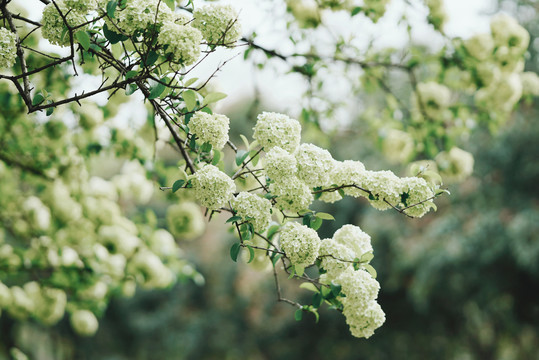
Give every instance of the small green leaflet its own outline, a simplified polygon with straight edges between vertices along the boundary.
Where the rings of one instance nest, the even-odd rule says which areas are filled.
[[[126,81],[127,80],[134,77],[138,74],[138,71],[128,71],[125,76]]]
[[[45,98],[44,97],[41,92],[38,92],[34,97],[32,101],[32,105],[34,106],[38,105],[43,102]]]
[[[188,111],[193,111],[195,107],[197,102],[196,97],[196,93],[192,90],[187,90],[182,93],[182,97],[184,100],[186,107]]]
[[[236,154],[236,158],[235,160],[237,165],[240,166],[243,162],[248,157],[249,153],[245,150],[238,150],[238,152]]]
[[[188,87],[194,83],[199,79],[197,78],[190,78],[192,79],[188,79],[184,84],[184,87]]]
[[[335,218],[330,214],[321,212],[317,212],[316,214],[316,218],[317,217],[324,220],[335,220]]]
[[[148,97],[149,101],[150,100],[154,99],[160,96],[166,88],[166,86],[159,82],[158,81],[155,85],[150,88],[150,93]]]
[[[238,257],[241,246],[241,244],[239,243],[234,243],[230,249],[230,255],[233,261],[236,262]]]
[[[312,283],[308,282],[305,282],[299,285],[300,288],[312,291],[316,293],[320,292],[319,291],[317,287]]]
[[[269,227],[267,231],[267,237],[270,241],[273,237],[277,232],[280,228],[280,225],[274,224]]]
[[[254,250],[250,245],[246,245],[246,246],[248,250],[250,255],[249,256],[249,261],[248,259],[247,263],[251,263],[253,260],[255,256],[255,254]]]
[[[106,6],[106,10],[108,17],[113,18],[115,18],[115,10],[117,6],[117,1],[113,0],[111,1],[109,1]]]
[[[212,162],[212,165],[217,165],[219,163],[221,156],[221,152],[217,150],[214,150]]]
[[[377,277],[377,273],[373,266],[369,264],[365,264],[367,265],[363,265],[363,266],[369,273],[373,278],[375,278]]]
[[[209,153],[212,149],[212,145],[210,143],[206,142],[201,146],[201,151],[204,152]]]
[[[374,255],[372,253],[368,252],[364,254],[363,254],[360,259],[360,262],[367,262],[371,261],[374,257]]]
[[[172,191],[173,193],[180,189],[184,184],[185,182],[185,180],[178,180],[176,181],[175,181],[172,187]]]
[[[202,105],[203,106],[216,102],[227,97],[227,94],[219,92],[212,92],[214,93],[209,93],[204,99]]]
[[[81,45],[84,48],[87,52],[91,44],[90,37],[86,31],[78,31],[75,35],[76,38]]]
[[[226,222],[226,223],[230,223],[235,222],[242,220],[242,217],[238,216],[233,216],[229,218]]]
[[[321,227],[323,220],[317,216],[312,216],[310,220],[310,224],[309,225],[312,229],[317,230]]]
[[[296,309],[294,316],[296,321],[301,321],[302,319],[303,314],[303,310],[302,309],[298,309],[297,311]]]
[[[276,254],[272,259],[272,263],[274,268],[275,266],[275,265],[277,262],[282,256],[281,254]]]

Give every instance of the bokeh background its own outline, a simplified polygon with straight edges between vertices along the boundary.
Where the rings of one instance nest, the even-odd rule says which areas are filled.
[[[228,250],[233,240],[220,218],[215,218],[200,239],[179,244],[206,280],[203,286],[190,281],[178,284],[170,291],[139,291],[132,299],[116,299],[111,302],[95,337],[86,339],[75,336],[66,320],[50,330],[34,323],[14,323],[5,316],[0,319],[0,360],[14,342],[33,359],[312,359],[537,359],[539,354],[539,103],[537,99],[521,104],[506,126],[494,134],[477,131],[465,146],[475,157],[474,175],[464,182],[450,187],[451,195],[438,201],[438,211],[419,219],[409,219],[394,212],[378,212],[360,200],[350,198],[333,205],[319,205],[321,210],[334,214],[337,221],[324,223],[320,235],[328,237],[345,223],[357,224],[372,236],[375,255],[373,262],[381,287],[379,301],[387,316],[386,323],[369,340],[352,338],[341,314],[322,308],[319,323],[307,315],[301,322],[295,322],[292,307],[277,302],[272,275],[255,271],[245,264],[230,261]],[[257,77],[245,75],[243,86],[228,85],[226,77],[219,86],[233,94],[223,110],[234,122],[232,138],[241,133],[250,134],[255,114],[262,110],[282,111],[293,107],[294,97],[290,95],[290,105],[263,92],[259,97],[253,96],[251,82],[264,82],[263,89],[272,89],[264,74]],[[313,141],[327,145],[336,159],[358,158],[370,169],[391,169],[403,175],[405,169],[388,163],[381,154],[378,143],[359,125],[355,132],[325,134],[313,131],[306,134]],[[537,51],[539,47],[539,2],[535,0],[512,0],[489,3],[490,14],[502,9],[514,15],[531,35],[526,71],[539,71]],[[311,295],[298,288],[299,283],[288,282],[283,289],[287,295],[309,303]],[[302,91],[285,82],[277,84],[293,94]],[[164,212],[155,203],[155,212]],[[463,31],[476,31],[465,26]],[[458,22],[451,25],[458,30]]]

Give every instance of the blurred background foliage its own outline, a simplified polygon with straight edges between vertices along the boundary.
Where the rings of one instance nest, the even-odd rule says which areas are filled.
[[[191,282],[179,284],[171,291],[139,291],[132,299],[113,299],[95,337],[86,339],[76,337],[65,320],[52,330],[33,323],[14,324],[8,317],[0,317],[0,334],[13,327],[15,344],[7,344],[5,336],[0,337],[0,358],[9,356],[5,350],[16,345],[32,358],[41,359],[374,359],[536,359],[539,352],[539,165],[539,102],[537,98],[522,103],[508,125],[493,136],[485,131],[474,134],[467,145],[475,158],[474,175],[463,183],[450,187],[451,195],[438,203],[439,210],[420,219],[410,219],[393,212],[380,213],[360,200],[349,198],[334,205],[324,205],[338,220],[325,223],[321,235],[331,236],[336,229],[347,223],[357,224],[372,236],[375,253],[373,264],[379,274],[378,279],[382,286],[379,301],[387,316],[385,325],[369,340],[352,338],[340,313],[322,310],[319,324],[314,327],[314,318],[308,316],[299,324],[294,320],[293,309],[276,301],[273,280],[269,273],[257,272],[245,264],[231,263],[227,250],[233,241],[218,218],[211,222],[203,238],[180,245],[207,280],[202,287]],[[353,134],[339,134],[330,139],[331,151],[337,159],[354,158],[362,160],[368,168],[389,168],[372,139],[362,137],[359,129]],[[235,120],[238,133],[249,134],[260,104],[243,102],[228,113]],[[526,71],[539,71],[538,45],[539,25],[536,17],[518,20],[530,31],[531,38]],[[501,2],[517,16],[531,7],[539,12],[539,3],[534,0]],[[297,284],[286,284],[283,292],[296,295],[306,304],[311,295],[297,288]],[[319,142],[327,141],[315,130],[305,136]]]

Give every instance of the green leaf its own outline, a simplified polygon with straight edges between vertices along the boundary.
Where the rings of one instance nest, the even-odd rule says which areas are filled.
[[[213,165],[217,165],[219,163],[221,156],[221,152],[217,150],[214,150],[212,162]]]
[[[184,185],[185,181],[186,180],[178,180],[174,182],[172,188],[172,192],[174,193],[178,190]]]
[[[239,135],[242,140],[244,144],[246,149],[249,149],[249,144],[250,146],[248,139],[242,134]]]
[[[154,64],[157,60],[159,56],[158,53],[152,50],[147,55],[144,60],[144,64],[147,66],[150,66]]]
[[[281,254],[276,254],[272,259],[272,263],[274,268],[275,266],[275,265],[277,262],[282,256]]]
[[[239,243],[234,243],[230,249],[230,255],[233,261],[236,262],[241,248],[241,244]]]
[[[204,99],[202,105],[203,106],[216,102],[227,97],[227,94],[219,92],[212,92],[214,93],[209,93]]]
[[[312,213],[312,211],[308,209],[304,209],[300,211],[297,213],[301,216],[311,213]]]
[[[300,288],[312,291],[316,293],[319,293],[319,291],[317,287],[312,283],[308,282],[305,282],[299,285]]]
[[[363,254],[360,259],[360,262],[367,262],[371,261],[374,257],[374,255],[370,252],[366,252],[368,253]]]
[[[255,253],[253,248],[249,245],[246,246],[249,252],[249,261],[248,259],[247,263],[251,263],[253,260],[255,256]]]
[[[363,266],[369,273],[373,278],[375,278],[377,277],[377,273],[373,266],[369,264],[365,264],[367,265],[363,265]]]
[[[310,222],[309,227],[310,227],[315,230],[318,230],[321,226],[323,222],[323,220],[322,219],[317,217],[318,216],[312,216],[310,220]]]
[[[188,87],[194,83],[199,79],[197,78],[190,78],[192,79],[188,79],[184,84],[184,87]]]
[[[193,90],[187,90],[182,93],[182,97],[184,100],[186,107],[188,111],[193,111],[197,103],[196,94]]]
[[[212,148],[212,145],[210,143],[206,142],[201,146],[201,151],[204,152],[208,153],[211,152]]]
[[[127,96],[131,95],[132,94],[138,90],[138,89],[137,85],[133,84],[129,84],[126,89],[125,91]]]
[[[43,96],[41,92],[37,92],[39,93],[36,93],[32,101],[32,105],[35,106],[39,105],[40,104],[44,101],[45,97]]]
[[[225,223],[230,223],[242,220],[242,217],[238,216],[233,216],[228,219],[227,219]]]
[[[245,150],[238,150],[237,154],[236,152],[236,156],[235,160],[237,165],[240,166],[245,160],[248,157],[249,153]]]
[[[87,52],[91,44],[90,38],[89,34],[85,31],[78,31],[75,35],[76,38],[81,45],[84,48]]]
[[[301,321],[302,319],[303,314],[303,310],[301,309],[297,309],[294,316],[296,321]]]
[[[294,266],[295,272],[298,276],[302,276],[304,274],[305,268],[304,266],[296,265]]]
[[[50,107],[46,109],[46,116],[48,116],[52,115],[52,112],[53,114],[55,108],[54,107]],[[53,102],[49,100],[48,99],[47,104],[51,104]]]
[[[331,281],[330,288],[332,293],[336,298],[340,293],[342,288],[341,285],[335,284],[332,282]]]
[[[316,214],[316,218],[317,217],[324,220],[335,220],[335,218],[330,214],[321,212],[317,212]]]
[[[166,88],[166,86],[161,83],[157,82],[155,85],[150,88],[150,93],[148,97],[149,101],[150,100],[154,99],[160,96]]]
[[[306,214],[305,214],[302,221],[303,225],[311,227],[310,226],[312,217],[313,217],[312,213],[308,213]]]
[[[323,298],[320,292],[317,292],[313,297],[312,304],[315,308],[319,308],[321,305],[323,301]]]
[[[362,7],[357,6],[352,9],[351,14],[352,17],[358,14],[358,13],[362,11]]]
[[[127,80],[132,78],[136,76],[137,74],[138,76],[138,71],[128,71],[125,76],[126,81]]]
[[[115,44],[121,41],[127,40],[129,38],[128,37],[117,33],[113,31],[108,28],[107,24],[104,24],[103,28],[103,32],[106,39],[110,41],[111,44]]]
[[[319,321],[319,315],[317,310],[315,309],[309,309],[309,311],[315,315],[315,323],[318,323]]]
[[[268,240],[271,240],[278,231],[280,229],[280,225],[273,225],[269,227],[267,231],[267,236]]]
[[[108,17],[113,18],[115,18],[115,12],[117,5],[117,1],[113,0],[112,0],[108,2],[106,6],[106,10]]]

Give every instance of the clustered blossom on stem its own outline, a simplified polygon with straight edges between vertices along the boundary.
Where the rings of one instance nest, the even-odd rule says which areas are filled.
[[[205,112],[199,111],[194,114],[189,123],[189,130],[200,139],[202,143],[208,143],[212,145],[214,149],[221,150],[229,139],[228,135],[229,127],[229,119],[227,116],[219,114],[209,114]]]
[[[227,204],[227,202],[231,200],[236,189],[234,182],[231,178],[216,167],[208,164],[203,167],[190,177],[193,187],[196,200],[202,205],[212,210],[215,210],[220,208]]]
[[[0,69],[9,68],[15,63],[16,55],[16,35],[7,29],[0,26]]]
[[[196,9],[193,14],[193,21],[192,26],[200,30],[205,40],[211,45],[219,45],[232,46],[241,36],[241,25],[238,19],[238,15],[235,9],[229,5],[207,5]]]
[[[41,29],[43,37],[53,44],[63,46],[69,46],[71,43],[71,39],[69,34],[67,25],[73,28],[83,24],[87,21],[84,13],[70,7],[63,1],[56,1],[50,3],[44,8],[42,20],[43,25]],[[78,28],[73,32],[85,30],[86,26],[83,28]]]
[[[295,222],[288,222],[281,229],[279,241],[282,249],[287,255],[294,266],[303,268],[313,264],[319,254],[319,250],[321,241],[316,231],[304,225],[299,224]]]
[[[237,215],[245,219],[250,218],[255,230],[255,231],[262,232],[267,228],[271,220],[271,212],[272,205],[269,200],[252,193],[245,192],[241,192],[232,200],[232,205],[235,210]]]

